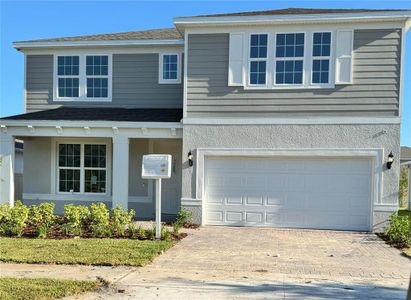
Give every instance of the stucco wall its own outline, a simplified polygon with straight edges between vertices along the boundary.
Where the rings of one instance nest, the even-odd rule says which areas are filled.
[[[183,167],[182,198],[195,198],[195,188],[196,180],[195,176],[196,166],[189,167],[186,161],[186,154],[190,149],[195,154],[196,148],[241,148],[292,149],[305,148],[309,149],[320,148],[332,149],[351,148],[384,149],[384,161],[391,150],[394,154],[395,160],[392,169],[388,170],[384,168],[382,178],[382,191],[381,204],[394,206],[398,203],[399,157],[400,126],[396,124],[388,125],[184,125],[183,150],[184,160]],[[391,212],[387,212],[382,208],[374,207],[374,224],[384,223]],[[194,212],[196,216],[200,216],[201,208],[192,205],[186,207]]]

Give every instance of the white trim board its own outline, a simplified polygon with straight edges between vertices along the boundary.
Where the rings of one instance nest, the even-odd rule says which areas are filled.
[[[254,117],[256,118],[183,118],[183,125],[244,125],[242,126],[251,125],[277,125],[291,124],[301,125],[308,124],[306,125],[315,124],[321,125],[344,124],[348,125],[355,124],[401,124],[401,118],[397,117],[321,117],[299,118],[260,118]]]

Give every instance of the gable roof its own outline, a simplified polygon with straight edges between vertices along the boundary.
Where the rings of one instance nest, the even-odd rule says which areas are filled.
[[[87,35],[67,37],[55,38],[40,39],[20,41],[16,41],[15,43],[22,43],[45,42],[67,42],[90,41],[119,41],[142,40],[178,40],[182,39],[180,32],[174,28],[164,28],[162,29],[157,29],[137,31],[120,32],[116,33],[103,34]]]
[[[267,10],[259,11],[241,12],[233,13],[211,14],[207,15],[203,15],[191,16],[194,17],[217,17],[238,16],[251,16],[274,15],[297,15],[312,14],[316,14],[353,13],[378,12],[387,12],[406,11],[399,9],[323,9],[301,8],[287,8],[283,9]]]

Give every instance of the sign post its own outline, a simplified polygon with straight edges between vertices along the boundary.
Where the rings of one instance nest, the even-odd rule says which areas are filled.
[[[155,191],[156,199],[156,239],[161,239],[161,190],[162,178],[166,179],[171,177],[171,163],[172,159],[171,155],[159,154],[153,154],[149,155],[143,155],[142,174],[142,179],[156,179],[156,193]]]

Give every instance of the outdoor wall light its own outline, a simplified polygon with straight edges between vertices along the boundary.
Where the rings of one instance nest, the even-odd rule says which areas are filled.
[[[187,155],[188,161],[189,166],[192,167],[193,165],[193,156],[191,151],[189,151]]]
[[[392,150],[388,156],[388,159],[386,165],[387,169],[391,169],[394,159],[394,154],[393,156]]]

